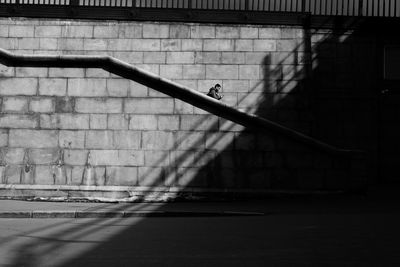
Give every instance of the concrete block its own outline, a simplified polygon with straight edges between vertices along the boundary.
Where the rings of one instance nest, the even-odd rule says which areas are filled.
[[[173,81],[181,85],[190,89],[197,90],[197,79],[187,79],[181,80],[177,79]]]
[[[21,170],[22,172],[21,166],[11,165],[12,166],[8,166],[5,168],[4,179],[6,182],[6,184],[20,184],[21,182]]]
[[[102,69],[86,69],[85,72],[85,77],[88,78],[109,78],[111,74],[109,72],[105,71]]]
[[[166,63],[166,52],[144,52],[143,57],[143,63],[147,63],[164,64]]]
[[[145,52],[138,52],[140,51],[135,52],[129,51],[131,52],[123,52],[117,51],[113,53],[113,55],[114,57],[128,63],[132,64],[143,63],[143,53]]]
[[[169,36],[170,38],[179,39],[186,38],[190,38],[190,26],[186,25],[179,24],[173,25],[175,24],[171,24],[169,27]]]
[[[35,164],[46,164],[48,165],[56,163],[59,157],[59,152],[58,148],[47,148],[45,149],[29,149],[29,157],[30,163]]]
[[[286,156],[286,161],[287,167],[292,168],[310,168],[313,166],[313,162],[314,160],[312,155],[311,154],[307,154],[301,153],[303,154],[297,153],[295,153],[291,152],[293,153],[288,153]]]
[[[207,65],[206,68],[206,79],[238,79],[239,75],[238,71],[239,71],[238,65]]]
[[[38,118],[37,116],[29,115],[6,114],[4,114],[0,116],[0,128],[36,128],[38,125]]]
[[[182,78],[185,79],[205,79],[206,75],[204,74],[206,73],[205,69],[205,65],[186,65],[184,66],[183,67],[183,71]]]
[[[9,37],[9,26],[7,25],[2,25],[2,27],[0,29],[0,37]]]
[[[133,186],[137,185],[138,181],[138,171],[136,167],[106,167],[106,185],[123,186]]]
[[[290,52],[297,51],[304,51],[303,45],[298,44],[297,41],[298,40],[278,40],[277,43],[277,51],[286,51]]]
[[[75,148],[84,148],[85,144],[85,132],[83,131],[73,131],[61,130],[59,133],[59,146],[63,148],[70,148],[68,149]]]
[[[34,37],[34,26],[32,25],[9,25],[10,28],[8,32],[8,37]],[[3,25],[2,26],[3,28]]]
[[[240,36],[240,28],[236,27],[230,27],[218,26],[220,27],[216,27],[216,38],[225,38],[230,39],[239,38]]]
[[[183,150],[200,150],[205,148],[205,133],[200,131],[180,131],[176,133],[176,142],[177,144],[176,149]]]
[[[222,62],[222,53],[220,52],[195,52],[195,63],[198,64],[217,64]]]
[[[169,152],[167,151],[145,151],[145,163],[144,165],[148,167],[165,167],[170,165],[170,161]]]
[[[121,130],[127,130],[129,126],[130,116],[126,114],[109,114],[108,116],[108,120],[107,125],[108,129]]]
[[[277,49],[277,47],[276,40],[254,40],[254,51],[258,51],[269,52],[276,51]]]
[[[131,51],[132,43],[133,42],[132,39],[109,39],[108,42],[107,49],[110,51]]]
[[[196,131],[194,130],[203,131],[213,131],[218,129],[218,117],[211,115],[181,115],[181,130],[185,130]]]
[[[174,102],[172,98],[133,98],[129,99],[125,99],[125,113],[146,114],[172,114],[174,110]]]
[[[281,37],[281,29],[279,28],[259,28],[259,38],[262,39],[280,39]]]
[[[86,96],[91,97],[91,96],[96,97],[103,96],[107,96],[106,81],[105,79],[68,79],[68,95],[71,96],[78,96],[82,97]]]
[[[39,79],[39,94],[41,95],[62,96],[66,95],[67,81],[66,79]]]
[[[151,24],[145,24],[141,27],[143,27],[143,38],[169,38],[169,25]]]
[[[11,129],[9,135],[9,146],[12,147],[36,148],[53,148],[58,146],[58,132],[55,130],[31,130],[23,129],[25,130],[17,129]]]
[[[50,68],[49,71],[49,77],[64,78],[82,78],[85,76],[85,72],[84,69],[72,68]]]
[[[195,165],[194,160],[194,153],[193,151],[185,150],[172,150],[174,151],[170,151],[170,156],[171,164],[169,165],[173,166],[177,168],[188,167],[192,167]]]
[[[245,62],[245,55],[244,53],[232,52],[222,52],[222,63],[225,64],[244,64]]]
[[[73,166],[71,172],[71,179],[70,184],[73,185],[81,185],[82,183],[85,170],[85,167],[81,166]]]
[[[64,39],[58,39],[58,44],[57,46],[58,50],[77,51],[75,50],[82,51],[84,47],[84,39],[66,39],[62,38]]]
[[[225,119],[221,118],[219,118],[219,131],[230,132],[240,132],[245,130],[247,128],[241,125]]]
[[[266,167],[271,168],[280,168],[284,167],[284,164],[283,155],[278,153],[274,153],[274,151],[269,151],[271,152],[264,153],[263,161],[263,165]]]
[[[297,29],[290,27],[286,27],[288,28],[281,28],[281,39],[293,39],[297,37],[297,31],[300,30],[301,32],[301,29]]]
[[[99,39],[84,39],[84,50],[87,51],[106,51],[107,49],[107,40]]]
[[[86,26],[80,25],[64,25],[66,26],[62,27],[62,37],[73,38],[92,38],[93,36],[93,26],[89,25],[84,25]]]
[[[141,142],[141,132],[139,131],[114,131],[114,147],[118,149],[136,149],[140,148]]]
[[[4,158],[5,159],[3,159],[6,164],[11,165],[23,164],[24,157],[26,152],[25,149],[26,148],[6,148],[3,153],[5,153]]]
[[[35,37],[61,37],[61,27],[57,26],[35,26]]]
[[[214,133],[207,133],[206,136],[206,149],[216,150],[220,151],[225,150],[233,150],[234,148],[235,133],[227,132],[225,133],[218,132]]]
[[[175,115],[159,115],[158,117],[157,115],[158,122],[157,123],[158,130],[163,130],[174,131],[179,129],[179,116]]]
[[[228,93],[247,92],[249,91],[249,81],[247,80],[224,80],[222,84],[222,88],[221,92],[224,94]]]
[[[38,68],[20,67],[16,67],[15,70],[16,70],[15,73],[16,77],[21,77],[25,78],[30,77],[36,78],[37,77],[46,77],[48,73],[48,68]]]
[[[215,38],[216,33],[215,26],[204,26],[194,25],[196,26],[191,26],[191,38]]]
[[[11,67],[6,67],[8,66],[1,65],[0,68],[0,78],[11,77],[15,77],[13,76],[17,74],[16,73],[15,68]]]
[[[90,128],[91,129],[107,129],[107,114],[90,114],[89,120]]]
[[[122,113],[122,104],[123,100],[118,98],[77,98],[75,101],[75,111],[79,113]]]
[[[141,84],[131,81],[129,83],[129,96],[132,97],[143,97],[148,95],[148,88],[145,86]]]
[[[151,167],[139,167],[138,170],[138,182],[139,186],[148,186],[153,187],[164,186],[164,170],[163,168]]]
[[[206,51],[234,51],[235,44],[234,40],[220,39],[213,39],[209,40],[205,39],[203,45],[203,50]]]
[[[270,65],[271,63],[271,59],[269,53],[261,52],[246,52],[245,55],[245,64],[255,64]]]
[[[193,105],[190,104],[185,102],[178,99],[174,99],[175,102],[174,111],[177,114],[193,114],[194,110],[194,109]]]
[[[90,164],[95,166],[99,165],[100,166],[144,166],[144,152],[139,150],[91,150],[90,153],[91,153]]]
[[[131,115],[130,121],[129,124],[129,129],[134,130],[157,130],[157,116],[153,115]]]
[[[207,185],[207,179],[205,173],[201,171],[201,168],[179,168],[178,170],[177,179],[177,183],[179,186],[196,187],[206,187]]]
[[[181,44],[181,39],[163,39],[162,41],[161,39],[160,50],[163,51],[181,51],[182,43]]]
[[[86,137],[85,148],[94,149],[110,149],[114,148],[114,136],[113,131],[103,130],[99,130],[95,131],[91,130],[86,132]]]
[[[194,52],[167,52],[166,55],[167,56],[166,59],[167,64],[193,64],[194,62]]]
[[[125,25],[120,24],[119,31],[119,37],[122,38],[139,38],[139,39],[143,37],[142,32],[142,25],[133,25],[129,24]]]
[[[46,129],[89,129],[89,114],[67,114],[69,113],[64,114],[60,113],[61,114],[44,115],[46,114],[40,115],[40,127]]]
[[[0,147],[4,147],[8,145],[8,131],[6,130],[0,130]]]
[[[64,160],[65,164],[73,166],[79,165],[77,166],[83,166],[86,164],[88,157],[88,151],[86,150],[81,150],[65,149],[64,152]]]
[[[0,87],[0,94],[4,96],[5,95],[36,95],[38,84],[38,83],[37,79],[33,78],[6,78],[1,80]]]
[[[253,154],[256,147],[256,137],[254,134],[250,133],[235,133],[235,149],[238,150],[242,150],[253,151]]]
[[[242,80],[246,79],[251,80],[258,80],[260,77],[259,69],[259,65],[240,65],[239,68],[239,79]]]
[[[203,49],[203,40],[201,39],[182,39],[181,43],[182,47],[182,51],[202,51]]]
[[[160,39],[132,39],[132,45],[131,47],[132,51],[160,51],[161,47],[161,43]]]
[[[254,40],[250,39],[238,39],[240,40],[235,40],[235,51],[253,51],[254,44]]]
[[[75,98],[69,97],[56,97],[55,100],[55,112],[58,113],[70,113],[74,111],[75,103]]]
[[[2,107],[2,111],[5,112],[9,112],[24,113],[28,111],[28,98],[24,97],[4,97],[3,100]]]
[[[163,93],[149,87],[148,90],[148,96],[152,98],[168,98],[169,96]],[[175,82],[177,81],[175,80],[171,80]]]
[[[272,151],[275,149],[276,141],[273,137],[265,135],[266,134],[259,134],[256,139],[257,139],[257,149],[261,151]]]
[[[255,27],[240,27],[239,30],[240,38],[243,39],[257,39],[259,35],[259,29]]]
[[[173,148],[175,144],[174,141],[174,135],[172,132],[158,131],[147,131],[142,133],[142,148],[146,150],[168,150]]]
[[[51,113],[55,111],[55,104],[53,99],[49,98],[32,98],[29,104],[29,109],[31,112],[46,113]]]
[[[4,49],[13,49],[11,50],[17,49],[18,41],[18,39],[17,38],[13,38],[7,37],[9,38],[1,37],[0,38],[0,46]]]
[[[42,50],[57,50],[58,48],[58,39],[56,38],[40,38],[39,41],[39,49]]]
[[[108,26],[94,26],[93,31],[93,37],[96,38],[118,38],[119,32],[118,26],[116,25],[110,25]]]

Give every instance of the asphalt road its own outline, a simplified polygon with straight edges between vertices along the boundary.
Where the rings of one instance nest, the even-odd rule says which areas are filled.
[[[341,212],[337,210],[324,212],[301,212],[275,213],[262,216],[152,218],[68,219],[0,219],[0,266],[108,266],[219,266],[390,266],[400,266],[400,217],[398,212],[387,210],[359,211],[352,209],[351,212]]]

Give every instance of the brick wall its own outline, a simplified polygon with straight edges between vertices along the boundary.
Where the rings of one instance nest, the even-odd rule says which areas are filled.
[[[281,136],[257,133],[136,83],[120,78],[98,69],[22,68],[8,68],[0,65],[0,93],[1,97],[0,138],[1,149],[0,160],[3,188],[26,189],[59,188],[72,191],[95,190],[123,190],[131,192],[141,189],[146,190],[194,190],[229,189],[233,190],[306,189],[339,189],[346,185],[352,163],[291,141]],[[227,105],[274,120],[308,134],[313,131],[313,118],[309,94],[304,89],[304,78],[310,63],[302,28],[272,27],[241,25],[234,26],[140,22],[105,22],[17,19],[0,19],[0,47],[16,52],[30,54],[65,54],[110,55],[161,76],[205,93],[216,83],[222,83],[224,97],[222,101]],[[3,190],[3,194],[15,194],[15,191]]]

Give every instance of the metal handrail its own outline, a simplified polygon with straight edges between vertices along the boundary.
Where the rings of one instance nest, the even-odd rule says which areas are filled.
[[[270,133],[271,131],[301,142],[305,144],[329,153],[341,155],[354,155],[354,153],[364,153],[361,151],[340,149],[293,130],[271,121],[252,114],[246,113],[228,106],[197,91],[181,85],[129,64],[110,56],[65,55],[33,55],[15,54],[0,48],[0,62],[6,66],[19,67],[51,67],[74,68],[100,68],[116,75],[135,81],[160,92],[183,101],[221,117],[247,127]]]
[[[0,0],[0,4],[19,5],[35,5],[68,6],[102,7],[107,8],[114,7],[139,8],[176,9],[203,10],[214,10],[245,11],[283,12],[288,13],[305,13],[313,15],[340,16],[359,16],[382,17],[400,17],[399,0]]]

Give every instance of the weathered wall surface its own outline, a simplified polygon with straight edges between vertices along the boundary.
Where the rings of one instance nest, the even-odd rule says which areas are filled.
[[[97,69],[11,68],[0,66],[1,115],[0,120],[0,165],[3,188],[14,188],[14,190],[3,190],[3,194],[14,194],[20,189],[37,189],[34,194],[46,194],[39,190],[59,188],[72,191],[89,190],[121,190],[125,192],[139,190],[188,190],[192,188],[232,190],[303,189],[338,189],[350,184],[349,179],[363,178],[348,172],[353,166],[350,161],[328,155],[273,134],[256,133],[134,82],[119,78]],[[271,119],[308,134],[313,134],[316,125],[310,92],[305,89],[306,77],[312,71],[311,56],[304,31],[300,28],[236,25],[232,26],[141,22],[104,22],[16,19],[0,19],[0,47],[15,52],[31,54],[65,54],[110,55],[164,77],[205,93],[217,82],[223,85],[223,102],[233,107]]]

